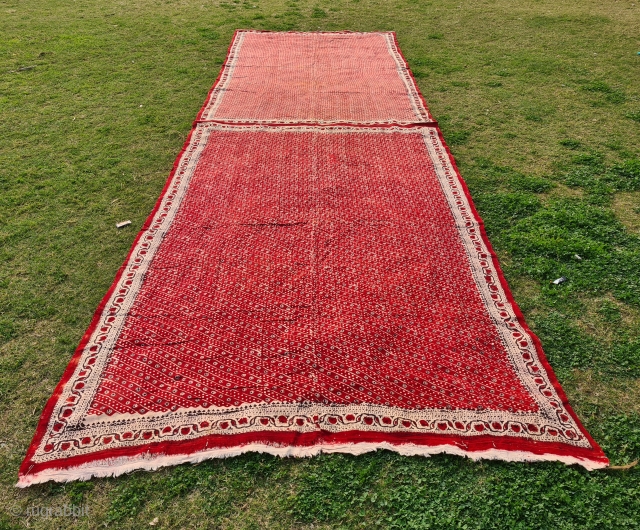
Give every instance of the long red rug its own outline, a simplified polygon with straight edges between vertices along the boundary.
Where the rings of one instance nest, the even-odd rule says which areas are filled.
[[[19,486],[109,475],[254,451],[299,456],[328,452],[360,453],[383,448],[409,455],[445,453],[516,461],[560,461],[593,469],[608,465],[606,457],[575,416],[534,335],[528,329],[512,297],[462,179],[400,53],[393,33],[273,33],[239,30],[234,37],[226,63],[199,116],[157,204],[142,229],[45,410],[19,474]]]

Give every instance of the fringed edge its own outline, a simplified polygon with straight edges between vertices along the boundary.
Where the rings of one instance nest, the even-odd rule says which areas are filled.
[[[390,450],[405,456],[429,456],[443,453],[466,457],[475,461],[482,460],[498,460],[512,462],[542,462],[555,461],[570,465],[579,464],[589,471],[608,467],[608,462],[579,458],[572,456],[552,454],[537,454],[526,451],[495,449],[476,451],[467,451],[453,445],[428,446],[412,444],[392,444],[387,442],[373,443],[363,442],[343,444],[323,444],[306,447],[294,446],[281,447],[260,443],[254,443],[233,448],[209,449],[190,454],[180,455],[153,455],[146,453],[137,456],[109,458],[65,469],[47,469],[32,475],[20,475],[16,487],[22,488],[50,481],[61,482],[68,482],[76,480],[85,481],[95,477],[115,477],[138,470],[154,471],[162,467],[191,463],[196,464],[209,459],[234,457],[249,452],[263,453],[283,457],[311,457],[323,453],[342,453],[358,455],[383,449]]]

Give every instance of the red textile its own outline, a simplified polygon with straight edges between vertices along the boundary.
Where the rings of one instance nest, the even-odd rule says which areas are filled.
[[[223,120],[236,122],[323,123],[329,122],[368,123],[410,123],[428,121],[430,117],[396,44],[393,33],[277,33],[248,31],[238,33],[232,43],[225,67],[217,84],[199,116],[201,120]]]
[[[558,460],[591,468],[607,466],[607,458],[576,419],[539,346],[515,305],[467,192],[437,129],[432,123],[391,34],[279,33],[237,32],[227,62],[200,115],[158,203],[138,237],[45,411],[20,473],[19,485],[118,474],[126,471],[256,450],[285,455],[308,455],[323,451],[361,452],[385,447],[406,454],[451,453],[510,460]]]

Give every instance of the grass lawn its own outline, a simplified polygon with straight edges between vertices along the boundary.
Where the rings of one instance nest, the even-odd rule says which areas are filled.
[[[45,404],[165,181],[198,110],[217,75],[234,29],[396,31],[402,48],[466,178],[516,297],[580,417],[616,466],[640,458],[640,55],[640,7],[630,0],[476,0],[289,0],[102,0],[0,0],[0,424],[0,528],[462,528],[640,528],[640,469],[589,472],[560,464],[476,463],[458,457],[406,458],[385,451],[358,457],[335,455],[299,460],[253,455],[81,483],[14,489],[18,469]],[[59,506],[67,503],[88,505],[90,516],[76,519],[26,518],[11,514],[31,506]],[[132,226],[117,231],[115,222],[131,218]],[[549,281],[564,275],[569,282],[552,286]]]

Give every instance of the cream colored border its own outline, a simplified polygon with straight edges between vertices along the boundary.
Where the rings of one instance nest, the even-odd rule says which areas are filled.
[[[58,482],[67,482],[77,480],[88,480],[93,477],[115,477],[137,470],[156,470],[162,467],[191,463],[198,463],[209,459],[234,457],[249,452],[257,452],[283,457],[309,457],[324,453],[342,453],[359,455],[378,450],[390,450],[405,456],[429,456],[443,453],[467,457],[473,460],[497,460],[513,462],[543,462],[548,461],[561,462],[567,465],[579,464],[589,471],[606,467],[609,464],[575,457],[550,454],[537,454],[525,451],[493,449],[481,451],[468,451],[453,445],[426,446],[411,444],[398,444],[382,443],[319,444],[308,447],[276,447],[272,445],[254,443],[232,448],[216,449],[209,449],[186,455],[159,455],[145,454],[132,457],[105,459],[65,469],[50,469],[34,474],[21,477],[17,485],[22,488],[52,480]]]

